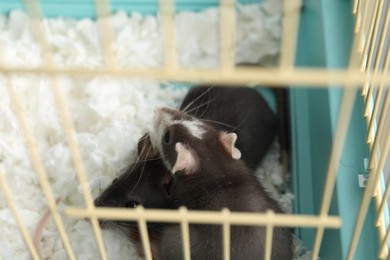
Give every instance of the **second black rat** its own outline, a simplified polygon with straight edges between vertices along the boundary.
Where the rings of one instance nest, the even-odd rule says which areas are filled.
[[[250,169],[255,170],[269,149],[277,133],[277,118],[261,94],[254,89],[249,87],[199,86],[190,89],[180,106],[180,110],[209,123],[218,129],[230,132],[234,132],[239,137],[236,144],[237,148],[241,151],[242,155],[241,159],[245,162]]]

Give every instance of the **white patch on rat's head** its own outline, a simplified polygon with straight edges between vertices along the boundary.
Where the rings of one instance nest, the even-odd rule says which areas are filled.
[[[157,108],[153,119],[153,123],[155,131],[150,134],[153,147],[159,150],[161,154],[162,152],[161,140],[167,127],[174,125],[181,125],[187,129],[190,135],[198,139],[203,139],[204,135],[206,132],[203,122],[196,120],[187,120],[183,119],[179,120],[174,120],[173,115],[166,111],[162,108]]]
[[[184,126],[190,133],[193,136],[199,139],[203,139],[203,137],[206,131],[203,127],[205,125],[200,121],[196,120],[192,121],[186,120],[178,120],[171,122],[174,124],[180,124]]]

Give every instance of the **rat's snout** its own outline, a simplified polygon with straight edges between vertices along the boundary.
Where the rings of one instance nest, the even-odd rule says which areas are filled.
[[[162,108],[160,107],[158,107],[154,109],[154,113],[155,115],[158,114],[162,112]]]
[[[156,130],[161,123],[162,121],[162,108],[156,108],[154,111],[153,124],[154,128],[156,128]]]

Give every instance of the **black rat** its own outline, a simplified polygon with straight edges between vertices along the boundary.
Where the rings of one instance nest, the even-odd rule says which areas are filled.
[[[255,170],[269,149],[278,131],[277,123],[277,118],[261,94],[257,92],[254,88],[233,86],[199,86],[190,89],[180,106],[180,110],[209,123],[220,130],[236,133],[239,137],[236,144],[237,148],[241,151],[242,155],[241,159],[245,162],[250,169]]]
[[[190,89],[181,104],[180,109],[200,118],[222,130],[236,132],[240,138],[237,145],[242,151],[242,158],[252,170],[260,163],[276,132],[276,118],[261,95],[253,89],[246,87],[216,87],[198,86]],[[138,143],[138,159],[129,169],[113,181],[95,201],[95,206],[118,207],[132,208],[142,204],[146,208],[172,208],[168,187],[170,181],[168,171],[150,145],[149,137],[145,134]],[[122,221],[101,221],[101,227],[119,230],[124,233],[139,246],[139,251],[143,251],[139,243],[138,223]],[[153,250],[158,243],[162,224],[153,223],[147,225]]]
[[[210,210],[214,211],[228,208],[232,211],[257,212],[264,212],[270,209],[277,213],[284,213],[277,202],[265,191],[252,172],[240,158],[242,154],[235,145],[237,138],[237,134],[219,130],[208,124],[183,112],[166,108],[156,109],[154,120],[154,130],[151,134],[151,139],[153,146],[162,156],[165,166],[175,175],[175,184],[170,186],[170,192],[174,209],[184,205],[191,210]],[[231,232],[230,251],[231,259],[263,259],[265,242],[265,228],[250,226],[231,226]],[[215,225],[190,224],[190,247],[192,259],[223,259],[221,226]],[[165,260],[183,259],[183,250],[181,242],[181,230],[179,225],[173,225],[165,228],[161,238],[160,259]],[[271,258],[280,260],[293,258],[292,245],[292,235],[289,228],[274,227]]]

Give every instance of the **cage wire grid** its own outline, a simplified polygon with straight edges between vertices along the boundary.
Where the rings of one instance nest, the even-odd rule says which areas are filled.
[[[176,222],[181,224],[182,230],[183,247],[185,259],[190,259],[190,248],[188,231],[190,223],[200,223],[219,224],[223,226],[224,259],[229,259],[230,225],[264,225],[266,230],[265,259],[271,259],[272,233],[275,226],[302,227],[316,228],[316,232],[312,255],[312,259],[317,259],[325,228],[341,228],[340,216],[329,216],[329,209],[336,178],[337,170],[357,91],[362,87],[361,92],[365,102],[364,115],[368,129],[366,141],[371,151],[368,166],[370,174],[364,193],[349,247],[347,260],[353,258],[370,202],[374,198],[377,213],[376,224],[380,243],[378,258],[383,259],[388,258],[388,246],[387,241],[390,235],[390,228],[386,226],[383,213],[390,193],[390,180],[383,191],[379,183],[390,147],[390,130],[385,121],[389,114],[390,94],[388,90],[390,79],[388,72],[390,60],[390,52],[385,40],[389,33],[390,14],[389,5],[385,11],[385,0],[354,0],[352,13],[355,17],[354,37],[348,68],[340,70],[334,70],[299,68],[294,67],[295,50],[301,4],[301,0],[285,0],[282,21],[282,35],[280,63],[277,69],[245,67],[236,68],[234,64],[234,47],[235,11],[234,0],[220,0],[220,54],[221,64],[218,69],[198,70],[180,68],[177,63],[175,47],[175,35],[173,19],[174,5],[172,0],[159,0],[164,50],[164,66],[160,69],[124,69],[119,67],[112,51],[113,31],[106,17],[111,14],[110,3],[106,0],[96,0],[95,5],[98,19],[100,38],[104,51],[105,67],[92,69],[84,67],[61,68],[54,65],[50,46],[44,32],[39,0],[25,0],[24,3],[33,23],[34,34],[43,50],[43,64],[33,68],[11,67],[6,64],[0,64],[0,71],[7,79],[7,88],[34,170],[37,175],[62,242],[70,260],[76,258],[68,239],[61,216],[58,211],[41,158],[38,151],[33,131],[28,126],[18,93],[12,85],[12,78],[21,74],[42,74],[50,77],[58,112],[61,118],[67,141],[85,202],[86,208],[66,208],[64,212],[66,216],[90,219],[102,260],[107,259],[98,218],[108,218],[116,220],[133,220],[138,222],[146,259],[152,259],[146,223],[147,221]],[[190,211],[182,207],[176,213],[168,210],[151,210],[140,207],[133,210],[113,208],[95,208],[88,184],[77,142],[73,123],[66,100],[57,77],[64,75],[71,76],[104,74],[114,76],[135,76],[139,78],[153,78],[161,80],[182,81],[200,81],[233,84],[259,83],[274,86],[286,85],[291,88],[300,85],[315,87],[330,85],[344,86],[341,102],[341,106],[329,161],[319,215],[292,215],[276,214],[271,211],[264,213],[235,213],[225,209],[220,212]],[[0,187],[15,218],[32,259],[39,259],[39,255],[21,219],[4,177],[4,169],[0,169]],[[379,101],[384,93],[387,93],[381,106]],[[381,19],[385,19],[384,26],[379,26]],[[384,65],[380,63],[381,56],[385,57]]]

